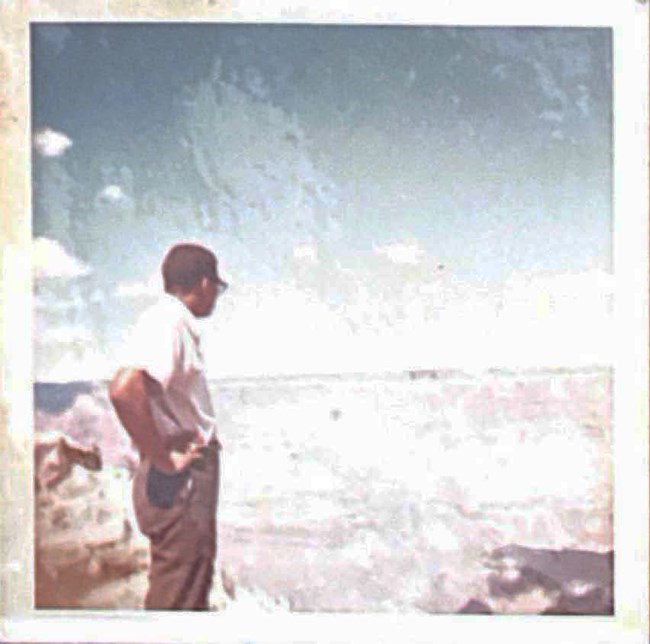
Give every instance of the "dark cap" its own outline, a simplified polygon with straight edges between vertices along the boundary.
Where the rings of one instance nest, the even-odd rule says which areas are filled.
[[[186,292],[190,290],[205,277],[218,283],[220,289],[225,289],[229,285],[218,275],[218,263],[217,258],[213,251],[206,247],[196,243],[180,243],[172,246],[167,252],[162,263],[162,274],[165,291],[170,292],[177,290]]]

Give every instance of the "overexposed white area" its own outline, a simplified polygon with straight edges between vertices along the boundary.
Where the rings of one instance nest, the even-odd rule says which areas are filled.
[[[611,275],[597,271],[585,274],[522,278],[493,293],[485,293],[461,284],[441,286],[438,294],[406,292],[399,308],[370,295],[360,286],[354,303],[340,315],[313,296],[285,285],[265,286],[239,291],[233,287],[232,302],[223,301],[223,309],[217,309],[214,321],[206,325],[207,345],[213,347],[208,360],[216,375],[372,371],[396,371],[415,368],[449,367],[475,369],[499,367],[583,366],[609,364],[613,357],[614,340],[611,305],[613,293]],[[238,350],[242,336],[246,338],[247,352]]]
[[[615,338],[613,313],[614,283],[612,275],[600,269],[578,274],[514,276],[506,285],[484,290],[461,282],[431,282],[427,288],[407,288],[393,301],[386,301],[370,293],[360,278],[354,297],[341,311],[332,308],[315,294],[280,282],[257,285],[233,286],[219,303],[212,318],[202,322],[209,375],[214,378],[279,374],[401,371],[426,368],[452,368],[478,370],[493,368],[581,367],[609,365],[615,357]],[[44,381],[78,380],[80,372],[93,379],[105,378],[108,360],[90,359],[103,353],[112,354],[117,347],[103,347],[95,332],[85,301],[78,300],[78,324],[83,324],[86,350],[79,351],[80,334],[75,335],[67,349],[64,341],[68,320],[57,334],[60,300],[47,293],[36,293],[37,312],[47,326],[49,338],[60,340],[50,357],[37,355],[37,379]],[[162,292],[162,281],[156,269],[147,281],[118,283],[112,297],[131,301],[138,311],[147,306]],[[77,261],[61,253],[60,246],[48,243],[41,246],[50,252],[49,271],[73,280],[84,273]],[[316,261],[310,250],[302,249],[298,255],[309,263]],[[47,345],[45,334],[38,339]],[[354,274],[346,278],[354,283]]]
[[[382,246],[378,246],[374,249],[376,254],[384,256],[392,262],[396,264],[418,264],[424,252],[415,241],[407,244],[401,243],[394,243]]]

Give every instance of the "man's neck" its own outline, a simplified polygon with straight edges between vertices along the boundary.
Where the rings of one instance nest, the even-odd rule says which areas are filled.
[[[167,292],[167,295],[175,299],[181,303],[194,317],[196,317],[191,307],[192,303],[194,299],[191,292],[186,293],[178,292]]]

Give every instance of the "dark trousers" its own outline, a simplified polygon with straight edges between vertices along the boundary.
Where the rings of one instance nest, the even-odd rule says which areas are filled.
[[[145,608],[151,610],[206,610],[214,573],[214,563],[217,551],[216,517],[219,488],[219,452],[216,445],[209,445],[199,463],[180,475],[167,475],[153,468],[147,460],[142,461],[135,475],[133,486],[134,509],[140,530],[149,538],[151,555],[148,590],[145,599]]]

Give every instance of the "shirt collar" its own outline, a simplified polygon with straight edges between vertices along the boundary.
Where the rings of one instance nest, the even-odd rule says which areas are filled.
[[[199,341],[201,335],[199,326],[196,318],[184,303],[179,298],[164,292],[161,299],[164,304],[184,321],[196,341]]]

